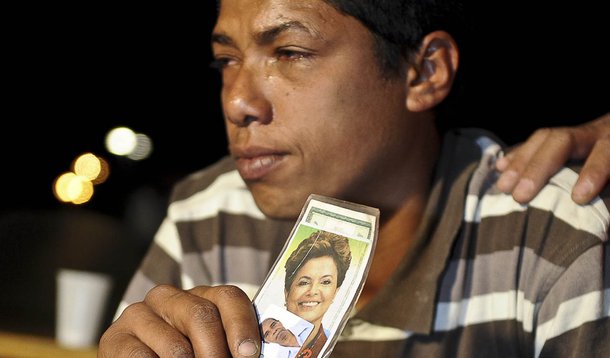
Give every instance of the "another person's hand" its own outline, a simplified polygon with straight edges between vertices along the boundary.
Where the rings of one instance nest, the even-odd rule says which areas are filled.
[[[144,357],[258,357],[260,350],[260,335],[256,315],[251,301],[243,291],[233,286],[225,286],[211,287],[201,286],[185,291],[166,285],[162,285],[150,290],[144,301],[128,306],[122,314],[106,331],[101,338],[98,351],[99,358]]]
[[[555,174],[569,159],[583,159],[587,158],[572,192],[572,198],[576,203],[585,204],[592,200],[599,193],[610,179],[610,112],[590,122],[577,126],[539,129],[530,136],[527,141],[511,151],[497,162],[497,169],[502,173],[497,183],[498,188],[505,193],[512,193],[515,200],[521,203],[527,203],[538,193],[551,176]]]

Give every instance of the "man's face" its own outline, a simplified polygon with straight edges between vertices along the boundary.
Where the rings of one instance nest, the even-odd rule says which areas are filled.
[[[405,108],[405,79],[383,80],[374,53],[372,36],[364,26],[354,18],[341,14],[323,1],[257,0],[223,0],[212,40],[215,62],[222,65],[222,103],[231,153],[259,208],[270,217],[296,218],[307,197],[313,193],[374,205],[379,198],[391,197],[395,186],[407,175],[399,164],[405,162],[405,154],[410,152],[408,135],[414,132]]]
[[[270,343],[276,343],[285,346],[289,347],[294,346],[298,346],[298,342],[296,338],[292,332],[286,329],[280,321],[276,319],[272,318],[266,318],[261,324],[261,328],[263,336],[264,341]]]

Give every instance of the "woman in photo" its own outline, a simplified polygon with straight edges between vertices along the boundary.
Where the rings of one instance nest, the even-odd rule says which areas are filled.
[[[348,238],[332,233],[318,230],[302,241],[286,261],[285,268],[286,272],[285,281],[285,298],[287,310],[314,324],[313,332],[307,338],[297,356],[312,358],[317,357],[327,340],[330,333],[322,326],[322,320],[324,315],[333,301],[337,292],[344,280],[351,261],[351,253]]]

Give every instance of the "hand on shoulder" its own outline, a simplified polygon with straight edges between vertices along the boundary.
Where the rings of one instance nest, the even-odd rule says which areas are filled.
[[[586,204],[602,191],[603,187],[610,181],[610,112],[594,120],[577,126],[565,127],[557,127],[538,129],[526,141],[515,148],[497,162],[497,169],[502,173],[497,183],[499,189],[506,193],[512,193],[515,200],[521,203],[526,203],[533,199],[551,177],[570,159],[586,159],[572,192],[572,199],[579,204]]]

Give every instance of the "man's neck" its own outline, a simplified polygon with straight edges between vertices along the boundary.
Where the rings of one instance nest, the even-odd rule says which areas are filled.
[[[402,185],[396,188],[395,193],[397,198],[402,198],[397,206],[393,207],[382,208],[381,216],[380,229],[374,255],[373,261],[362,293],[357,304],[358,309],[367,304],[372,298],[385,284],[398,267],[400,263],[408,252],[412,249],[428,200],[436,162],[440,151],[440,139],[435,131],[428,136],[423,135],[416,139],[424,150],[417,153],[409,153],[405,155],[405,166],[406,170]]]
[[[427,194],[413,197],[388,220],[381,226],[372,264],[362,293],[357,304],[357,308],[361,308],[369,302],[373,297],[385,284],[397,268],[404,257],[412,247],[426,204]]]

